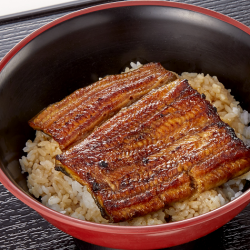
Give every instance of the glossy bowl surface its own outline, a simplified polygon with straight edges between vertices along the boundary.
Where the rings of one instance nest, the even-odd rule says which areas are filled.
[[[165,68],[180,73],[184,71],[202,72],[217,76],[241,103],[244,109],[250,110],[250,28],[228,17],[209,10],[190,5],[163,1],[131,1],[106,4],[81,10],[62,17],[44,26],[31,34],[12,49],[0,63],[0,180],[8,190],[21,200],[39,213],[52,224],[67,233],[79,239],[98,245],[115,248],[132,249],[153,249],[173,246],[193,240],[203,236],[222,226],[240,212],[248,203],[250,199],[250,190],[246,191],[243,195],[226,205],[207,214],[183,221],[155,226],[131,227],[104,225],[83,221],[69,217],[54,211],[44,206],[28,193],[25,177],[21,173],[18,161],[27,138],[34,138],[34,131],[28,127],[27,121],[46,106],[61,99],[76,89],[89,84],[97,80],[99,76],[118,73],[132,61],[138,60],[143,63],[153,61],[161,62]]]

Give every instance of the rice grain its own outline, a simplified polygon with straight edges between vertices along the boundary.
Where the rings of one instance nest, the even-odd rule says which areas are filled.
[[[61,213],[83,220],[86,220],[98,223],[109,223],[102,216],[91,195],[88,191],[86,187],[59,172],[55,171],[55,161],[54,156],[61,153],[58,144],[53,139],[38,130],[34,141],[28,140],[23,150],[28,155],[22,157],[19,161],[23,172],[27,172],[29,175],[27,181],[29,191],[37,198],[41,197],[41,202],[46,206]],[[219,187],[205,192],[201,194],[196,194],[186,201],[173,203],[166,208],[142,217],[136,218],[130,221],[118,223],[118,225],[127,225],[131,226],[146,225],[154,225],[166,223],[165,217],[170,221],[178,221],[194,217],[216,209],[241,195],[245,184],[246,180],[250,180],[250,172],[230,181]],[[219,82],[217,77],[208,75],[184,72],[180,77],[182,79],[187,79],[192,87],[201,93],[205,94],[207,99],[215,106],[222,120],[230,125],[235,131],[237,136],[250,146],[250,127],[247,126],[250,121],[250,115],[247,111],[242,109],[231,94],[231,90],[227,90],[222,83]],[[130,64],[133,69],[139,68],[142,65],[139,62]],[[132,69],[126,68],[125,73]]]

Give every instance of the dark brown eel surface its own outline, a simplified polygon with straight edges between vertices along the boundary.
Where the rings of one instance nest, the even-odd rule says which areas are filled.
[[[190,86],[186,80],[176,80],[168,84],[153,90],[128,107],[123,109],[92,132],[88,137],[66,150],[62,154],[57,156],[57,169],[62,169],[80,183],[87,186],[101,211],[103,217],[112,222],[120,222],[158,210],[173,202],[185,200],[197,192],[202,192],[220,185],[231,179],[244,173],[250,169],[250,149],[241,140],[237,138],[233,130],[226,123],[222,122],[215,108],[200,94]],[[53,128],[57,128],[57,123],[51,123]]]
[[[28,122],[30,126],[37,130],[41,130],[45,133],[53,137],[53,139],[59,143],[61,149],[65,149],[75,142],[83,139],[91,133],[95,127],[101,124],[116,113],[122,108],[131,104],[153,89],[161,86],[176,79],[176,75],[173,73],[166,70],[158,63],[149,63],[134,71],[117,75],[108,76],[97,82],[84,88],[79,89],[61,101],[51,105],[42,111]]]

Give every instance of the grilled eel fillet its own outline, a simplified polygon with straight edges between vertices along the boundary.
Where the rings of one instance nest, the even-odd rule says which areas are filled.
[[[61,101],[49,106],[29,121],[29,125],[36,130],[41,130],[45,133],[53,137],[53,139],[59,143],[61,149],[64,149],[74,142],[83,139],[91,133],[94,128],[102,123],[119,111],[123,107],[127,106],[134,102],[153,89],[161,86],[176,79],[177,78],[175,74],[166,70],[158,63],[149,63],[132,72],[108,76],[97,82],[87,87],[79,89]]]
[[[84,140],[56,157],[56,170],[62,171],[82,184],[87,186],[101,211],[103,217],[112,222],[120,222],[158,210],[170,203],[187,199],[197,192],[202,192],[218,186],[235,177],[247,172],[250,168],[250,148],[237,138],[233,130],[220,119],[215,108],[201,95],[188,84],[187,80],[177,80],[151,92],[129,107],[122,110],[97,129]]]

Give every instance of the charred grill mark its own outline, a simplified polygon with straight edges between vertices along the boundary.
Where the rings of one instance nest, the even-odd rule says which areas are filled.
[[[55,169],[56,171],[60,171],[61,172],[67,176],[71,177],[71,175],[65,170],[63,166],[57,166],[56,164]]]
[[[92,189],[94,193],[95,192],[100,190],[100,185],[96,182],[94,181],[92,185]]]
[[[203,93],[202,92],[201,97],[204,99],[206,99],[206,95]]]
[[[103,161],[101,161],[97,164],[101,167],[106,168],[108,167],[108,163],[102,160]]]

